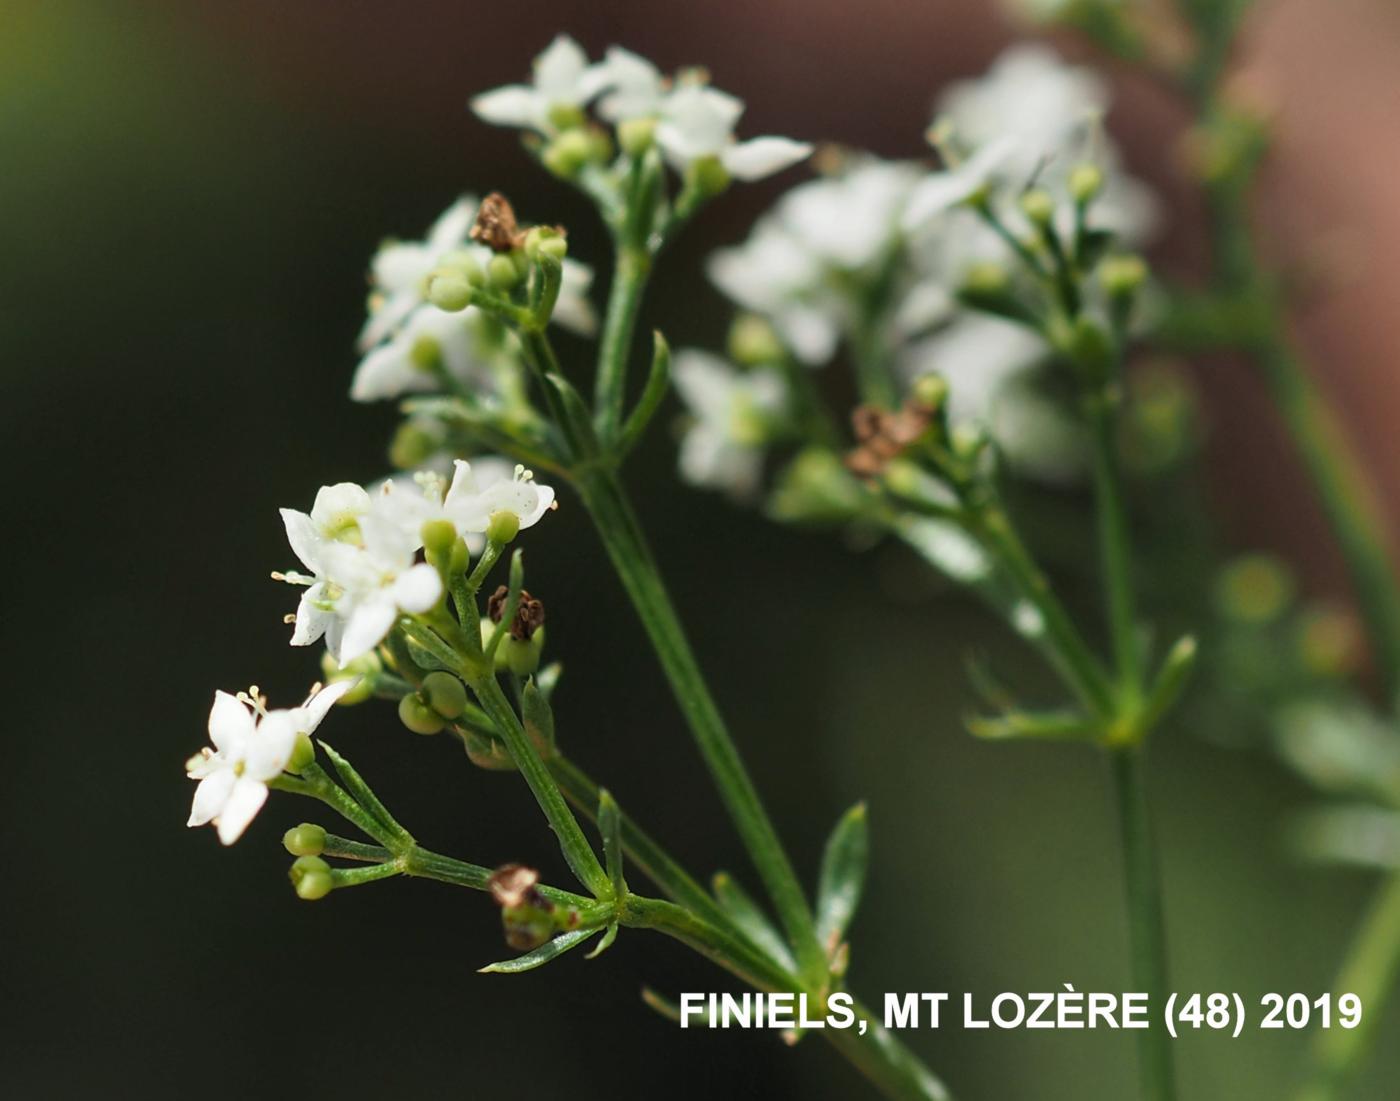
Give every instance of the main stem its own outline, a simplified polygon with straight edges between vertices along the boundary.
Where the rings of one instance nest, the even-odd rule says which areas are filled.
[[[715,784],[767,890],[796,955],[806,985],[819,990],[826,982],[827,964],[802,887],[713,700],[625,493],[614,472],[595,468],[581,473],[577,484],[613,564],[647,632]]]
[[[1162,901],[1154,844],[1146,798],[1144,760],[1145,746],[1135,745],[1110,751],[1121,830],[1133,980],[1138,991],[1148,994],[1153,1012],[1160,1012],[1165,1003],[1168,986]],[[1175,1096],[1174,1068],[1169,1035],[1161,1021],[1154,1020],[1138,1037],[1141,1087],[1145,1101],[1172,1101]]]

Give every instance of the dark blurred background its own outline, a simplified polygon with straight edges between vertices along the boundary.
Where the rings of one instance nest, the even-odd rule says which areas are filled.
[[[936,88],[980,71],[1013,33],[994,5],[976,0],[677,4],[5,0],[0,50],[0,368],[9,511],[3,625],[11,672],[3,792],[6,863],[0,1087],[7,1096],[487,1096],[864,1097],[866,1087],[815,1038],[791,1052],[766,1034],[682,1032],[642,1007],[637,992],[725,989],[730,981],[672,942],[634,932],[594,963],[576,954],[528,976],[478,976],[474,968],[504,954],[496,910],[483,895],[398,879],[307,906],[288,889],[279,833],[312,808],[279,796],[231,851],[184,825],[191,789],[181,762],[201,745],[212,690],[257,684],[289,706],[319,674],[314,653],[285,648],[292,595],[266,573],[291,564],[275,508],[308,506],[319,483],[380,476],[395,411],[347,401],[367,260],[382,235],[417,236],[460,190],[505,190],[526,219],[567,223],[575,256],[603,257],[602,240],[581,202],[534,171],[510,135],[469,118],[468,95],[519,77],[557,29],[575,34],[593,54],[618,41],[668,67],[699,62],[750,104],[742,132],[833,139],[893,156],[916,156]],[[859,991],[1121,990],[1128,984],[1115,829],[1100,759],[1075,748],[981,745],[963,734],[966,653],[980,651],[1033,693],[1051,685],[972,601],[939,590],[893,547],[856,557],[834,540],[785,530],[675,483],[673,443],[658,430],[630,476],[696,645],[784,837],[810,880],[829,825],[855,799],[872,801],[873,881],[856,928],[852,980]],[[1400,488],[1393,438],[1400,217],[1392,183],[1400,156],[1400,17],[1386,0],[1263,3],[1249,31],[1248,72],[1279,109],[1281,137],[1266,208],[1282,259],[1300,263],[1335,246],[1362,261],[1309,302],[1305,334],[1382,484]],[[1307,793],[1264,755],[1224,751],[1182,723],[1165,730],[1153,754],[1177,989],[1322,992],[1366,894],[1365,876],[1298,868],[1279,843],[1279,818]],[[550,650],[567,668],[556,702],[563,745],[694,868],[750,874],[632,616],[576,502],[526,539],[533,588],[550,604]],[[335,712],[324,729],[426,845],[486,864],[525,859],[564,883],[558,852],[517,777],[475,771],[452,743],[407,735],[386,704]],[[1208,489],[1230,546],[1274,548],[1298,561],[1314,593],[1343,595],[1335,559],[1285,445],[1247,374],[1229,364],[1197,365],[1212,429]],[[907,1037],[963,1098],[1106,1099],[1132,1095],[1133,1045],[1122,1034],[945,1032]],[[676,343],[717,343],[726,308],[698,273],[709,247],[736,239],[790,178],[735,190],[702,218],[668,261],[646,316]],[[1187,272],[1197,260],[1191,201],[1170,153],[1183,120],[1165,94],[1121,72],[1113,131],[1172,211],[1162,263]],[[1185,1098],[1273,1099],[1293,1080],[1304,1045],[1296,1035],[1247,1031],[1238,1041],[1206,1034],[1177,1042]],[[1390,1097],[1400,1064],[1392,1013],[1357,1097]]]

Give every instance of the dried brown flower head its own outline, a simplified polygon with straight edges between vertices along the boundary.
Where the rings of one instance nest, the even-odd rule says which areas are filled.
[[[522,588],[518,606],[509,628],[511,637],[522,641],[530,639],[538,628],[545,623],[545,611],[543,603]],[[507,586],[501,584],[487,600],[487,612],[493,622],[499,623],[504,613],[509,593]]]
[[[523,246],[525,234],[520,228],[509,200],[500,192],[492,192],[482,200],[475,223],[470,232],[471,239],[483,244],[495,252],[509,252]]]

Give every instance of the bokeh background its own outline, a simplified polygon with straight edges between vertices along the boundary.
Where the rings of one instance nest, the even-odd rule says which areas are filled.
[[[529,976],[478,976],[474,968],[503,954],[496,911],[482,895],[397,880],[306,906],[287,887],[279,833],[309,809],[280,796],[233,850],[183,826],[190,792],[180,765],[201,744],[211,691],[257,683],[285,706],[318,675],[314,655],[284,647],[290,596],[266,571],[289,564],[276,506],[306,507],[319,483],[379,476],[394,410],[346,400],[368,257],[383,234],[417,235],[459,191],[505,190],[526,219],[567,223],[575,256],[605,255],[586,208],[533,169],[508,135],[468,117],[469,94],[516,78],[558,29],[598,52],[616,40],[669,67],[699,62],[750,104],[743,130],[827,139],[913,157],[937,87],[980,71],[1014,33],[982,0],[669,4],[168,0],[5,0],[0,6],[0,435],[7,486],[3,629],[7,660],[3,978],[10,1022],[0,1035],[0,1090],[9,1097],[490,1096],[859,1097],[866,1087],[815,1039],[790,1052],[767,1034],[682,1032],[641,1007],[638,990],[727,989],[728,979],[661,937],[627,933],[599,962],[574,955]],[[1031,692],[1050,687],[1021,649],[965,597],[943,591],[893,547],[855,555],[837,541],[779,529],[674,481],[672,442],[661,429],[638,457],[630,477],[700,654],[781,830],[810,879],[829,825],[856,798],[872,802],[873,882],[855,929],[853,980],[858,991],[1120,990],[1128,982],[1115,831],[1101,760],[1072,748],[980,745],[963,734],[966,654],[978,651]],[[1299,323],[1383,487],[1400,488],[1393,438],[1400,217],[1391,183],[1400,164],[1400,13],[1385,0],[1263,2],[1247,34],[1250,86],[1277,106],[1281,136],[1264,208],[1282,260],[1327,271]],[[1162,732],[1153,764],[1177,989],[1322,992],[1366,894],[1366,876],[1298,867],[1279,840],[1279,820],[1308,794],[1265,755],[1231,750],[1189,721]],[[749,872],[634,621],[578,506],[572,500],[528,541],[533,588],[550,604],[550,649],[567,667],[557,702],[562,743],[696,869]],[[335,713],[325,730],[426,844],[485,864],[526,859],[562,883],[561,859],[518,779],[475,771],[447,739],[416,739],[381,705]],[[1335,558],[1285,444],[1247,373],[1230,363],[1195,364],[1211,429],[1205,485],[1222,546],[1276,549],[1298,564],[1312,593],[1345,597]],[[1133,1043],[1120,1034],[944,1032],[907,1036],[963,1098],[1108,1099],[1132,1095]],[[679,343],[716,343],[726,310],[698,273],[708,248],[737,239],[785,181],[738,189],[705,215],[669,259],[645,318]],[[1120,72],[1112,124],[1134,170],[1162,190],[1172,217],[1159,259],[1176,272],[1198,260],[1192,201],[1171,154],[1183,119],[1162,91]],[[1195,1035],[1176,1044],[1186,1098],[1274,1099],[1294,1080],[1301,1038],[1249,1029],[1239,1040]],[[1356,1097],[1392,1097],[1399,1017],[1391,1013]]]

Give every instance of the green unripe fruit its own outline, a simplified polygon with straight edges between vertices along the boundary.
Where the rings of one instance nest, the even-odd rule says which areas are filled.
[[[911,385],[911,396],[922,406],[931,410],[936,410],[942,406],[947,397],[949,388],[946,379],[935,373],[920,375]]]
[[[528,640],[520,640],[508,636],[503,642],[500,653],[504,654],[506,667],[516,676],[527,676],[532,674],[538,669],[545,640],[545,627],[538,627]]]
[[[591,161],[602,164],[611,160],[613,156],[613,144],[606,130],[596,126],[588,129],[589,157]]]
[[[1148,276],[1148,269],[1144,259],[1135,255],[1124,255],[1105,258],[1099,269],[1099,279],[1107,293],[1116,298],[1124,299],[1132,296],[1142,287]]]
[[[450,269],[439,269],[428,277],[427,297],[437,308],[450,312],[457,312],[463,310],[471,303],[473,288],[464,272]]]
[[[422,526],[420,533],[426,555],[430,562],[436,563],[449,561],[458,538],[455,526],[447,519],[436,519],[425,522]]]
[[[486,532],[487,539],[491,542],[502,544],[508,544],[515,538],[519,530],[519,516],[514,512],[507,510],[500,510],[491,514]]]
[[[651,147],[655,138],[656,120],[651,118],[629,119],[620,123],[617,129],[618,143],[626,154],[634,158],[642,157]]]
[[[436,671],[429,674],[423,679],[420,691],[433,711],[444,718],[453,719],[460,717],[466,707],[467,699],[465,687],[457,677],[445,671]]]
[[[297,775],[315,760],[315,749],[309,736],[304,733],[298,733],[290,758],[286,766],[286,771],[292,774]]]
[[[415,733],[425,735],[433,735],[443,731],[447,721],[415,693],[410,693],[400,700],[398,711],[401,722],[406,728]]]
[[[536,260],[542,255],[561,261],[566,257],[568,250],[567,239],[558,231],[549,227],[537,226],[528,231],[526,235],[524,248],[527,259]]]
[[[765,319],[753,314],[740,314],[730,328],[728,343],[730,355],[738,363],[750,366],[758,366],[781,361],[786,353],[771,324]]]
[[[488,282],[493,289],[500,291],[508,291],[515,287],[520,280],[521,274],[512,258],[508,255],[500,254],[493,256],[489,264],[487,274]]]
[[[330,866],[318,856],[306,855],[300,857],[292,864],[289,875],[295,891],[302,900],[318,900],[325,897],[333,889],[334,883]]]
[[[732,177],[717,156],[704,156],[692,161],[685,173],[687,186],[707,197],[713,197],[723,192],[729,185]]]
[[[300,857],[316,857],[321,855],[324,850],[327,832],[323,827],[310,823],[303,823],[286,831],[283,838],[283,844],[289,854]]]
[[[589,136],[584,130],[574,129],[561,133],[546,147],[541,159],[547,169],[556,175],[565,178],[572,178],[592,159],[593,147]]]

